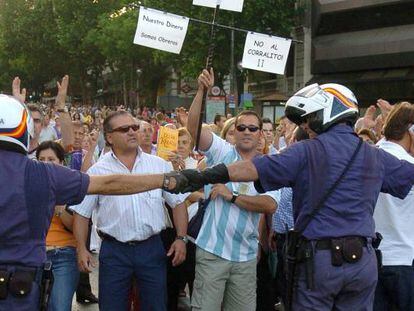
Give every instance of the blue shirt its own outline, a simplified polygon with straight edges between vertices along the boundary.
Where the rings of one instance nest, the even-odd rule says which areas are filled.
[[[273,215],[272,224],[273,222],[272,228],[276,233],[285,234],[294,227],[293,212],[293,208],[292,204],[293,194],[291,188],[282,188],[280,191],[280,201],[276,211]]]
[[[27,156],[18,153],[0,150],[0,265],[13,264],[37,267],[43,264],[46,259],[45,239],[53,213],[55,205],[74,204],[80,203],[86,194],[89,184],[89,176],[77,171],[70,170],[62,166],[48,164],[31,160]]]
[[[373,210],[380,192],[384,192],[403,199],[409,192],[414,182],[414,165],[407,162],[399,160],[390,154],[364,142],[353,164],[343,179],[326,201],[324,205],[309,224],[303,234],[307,239],[317,239],[347,236],[357,236],[374,237],[374,232]],[[313,139],[297,142],[281,154],[257,158],[253,160],[259,175],[258,189],[266,191],[288,187],[293,187],[293,205],[295,224],[295,228],[301,230],[304,223],[313,208],[329,188],[338,178],[349,161],[358,144],[359,140],[351,127],[340,123]]]

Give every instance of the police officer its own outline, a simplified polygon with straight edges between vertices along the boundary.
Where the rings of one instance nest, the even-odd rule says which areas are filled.
[[[311,134],[318,134],[316,138],[300,142],[291,146],[281,154],[256,158],[251,161],[242,161],[226,166],[221,164],[200,173],[193,170],[182,171],[180,178],[183,185],[187,180],[187,185],[174,190],[192,191],[207,183],[225,183],[229,181],[256,181],[255,186],[262,191],[268,191],[286,187],[293,188],[293,205],[295,224],[301,234],[303,245],[311,248],[311,262],[299,263],[297,267],[297,285],[291,310],[372,310],[374,294],[377,278],[377,265],[375,253],[371,244],[374,234],[373,210],[380,192],[384,192],[403,199],[410,190],[414,182],[414,165],[401,161],[382,150],[363,143],[358,152],[359,139],[354,132],[352,127],[358,115],[357,100],[351,91],[345,87],[337,84],[313,84],[299,91],[286,104],[286,116],[292,121],[306,129]],[[323,199],[348,166],[348,170],[340,181],[327,197]],[[314,216],[309,215],[321,201],[322,205]],[[352,164],[350,160],[355,152],[355,158]]]
[[[27,155],[30,138],[33,134],[33,123],[28,111],[24,105],[14,98],[4,95],[0,95],[0,310],[39,310],[40,303],[43,299],[40,294],[41,290],[47,295],[43,288],[49,283],[44,281],[43,265],[46,259],[45,238],[53,213],[55,205],[74,204],[80,203],[87,194],[130,194],[147,191],[164,186],[173,185],[169,179],[164,179],[164,175],[123,175],[89,176],[78,171],[71,170],[64,167],[30,160]]]

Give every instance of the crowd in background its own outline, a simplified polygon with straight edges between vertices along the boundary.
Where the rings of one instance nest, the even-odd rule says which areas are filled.
[[[121,106],[83,106],[78,103],[67,103],[64,109],[58,109],[41,104],[28,104],[35,126],[35,136],[32,142],[30,156],[40,161],[51,162],[86,172],[100,161],[108,161],[106,154],[117,148],[119,153],[123,152],[123,141],[115,136],[108,140],[107,134],[128,135],[126,144],[139,145],[140,151],[152,155],[156,155],[158,131],[163,126],[178,129],[179,135],[177,149],[171,153],[169,158],[171,169],[180,170],[191,168],[203,169],[211,164],[203,153],[194,151],[194,134],[187,128],[189,115],[185,108],[179,108],[173,111],[144,107],[132,109]],[[292,192],[290,188],[282,188],[274,200],[277,206],[261,216],[257,226],[259,250],[257,256],[257,310],[278,310],[282,305],[286,289],[283,271],[284,258],[283,254],[286,232],[293,227],[292,202]],[[54,266],[55,284],[52,292],[50,310],[70,310],[72,298],[79,281],[79,273],[76,247],[80,248],[73,233],[73,211],[63,206],[57,206],[47,238],[47,253]],[[298,141],[312,138],[284,116],[275,122],[266,118],[258,120],[257,128],[248,128],[250,135],[259,129],[261,134],[254,137],[255,153],[266,154],[276,154]],[[196,261],[196,246],[190,242],[186,246],[186,260],[180,265],[174,264],[171,259],[167,266],[167,300],[168,310],[177,310],[180,298],[193,293]],[[373,145],[385,140],[384,133],[387,123],[398,122],[390,118],[394,106],[380,98],[376,105],[369,107],[364,115],[356,122],[355,131],[366,142]],[[217,115],[212,124],[203,124],[203,130],[212,134],[214,145],[218,139],[227,145],[236,145],[241,138],[237,132],[245,132],[246,128],[240,129],[240,117]],[[169,250],[176,237],[174,216],[170,206],[166,203],[165,211],[167,216],[164,224],[159,227],[163,229],[161,235],[165,251]],[[202,190],[190,195],[183,201],[190,219],[196,215],[200,200],[206,200]],[[88,250],[99,251],[101,238],[96,231],[96,216],[94,211],[89,224],[90,239],[85,246]],[[139,282],[132,282],[132,286],[128,286],[130,310],[139,310],[142,297],[139,293],[142,289]],[[90,291],[90,284],[85,280],[90,292],[77,300],[83,302],[96,302],[94,295]],[[116,127],[108,121],[115,115],[120,119],[125,117],[126,123]],[[402,104],[406,110],[411,111],[410,104]],[[134,170],[136,164],[132,164],[130,171]],[[104,235],[103,239],[111,239]],[[254,119],[258,115],[253,113]]]

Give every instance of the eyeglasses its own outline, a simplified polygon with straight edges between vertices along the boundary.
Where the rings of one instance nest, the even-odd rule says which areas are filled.
[[[41,119],[37,118],[33,118],[33,122],[36,123],[41,123]]]
[[[251,125],[248,126],[244,125],[239,125],[236,127],[237,131],[242,132],[243,132],[247,129],[251,132],[256,132],[261,129],[257,126]]]
[[[128,126],[123,126],[113,129],[110,131],[108,132],[111,133],[116,132],[125,133],[129,132],[130,128],[131,129],[135,132],[139,130],[140,128],[140,126],[138,125],[126,125]]]

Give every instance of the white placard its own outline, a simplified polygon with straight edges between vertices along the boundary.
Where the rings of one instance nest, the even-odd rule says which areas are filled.
[[[292,40],[279,37],[256,33],[251,32],[247,34],[242,63],[242,67],[245,68],[261,71],[283,75],[285,70],[287,60]]]
[[[181,50],[187,32],[189,20],[188,18],[156,10],[143,7],[140,8],[137,27],[134,39],[134,43],[140,45],[152,48],[179,54]]]
[[[244,0],[193,0],[193,5],[206,6],[206,7],[215,8],[219,3],[220,5],[220,9],[234,11],[238,12],[242,12]]]

